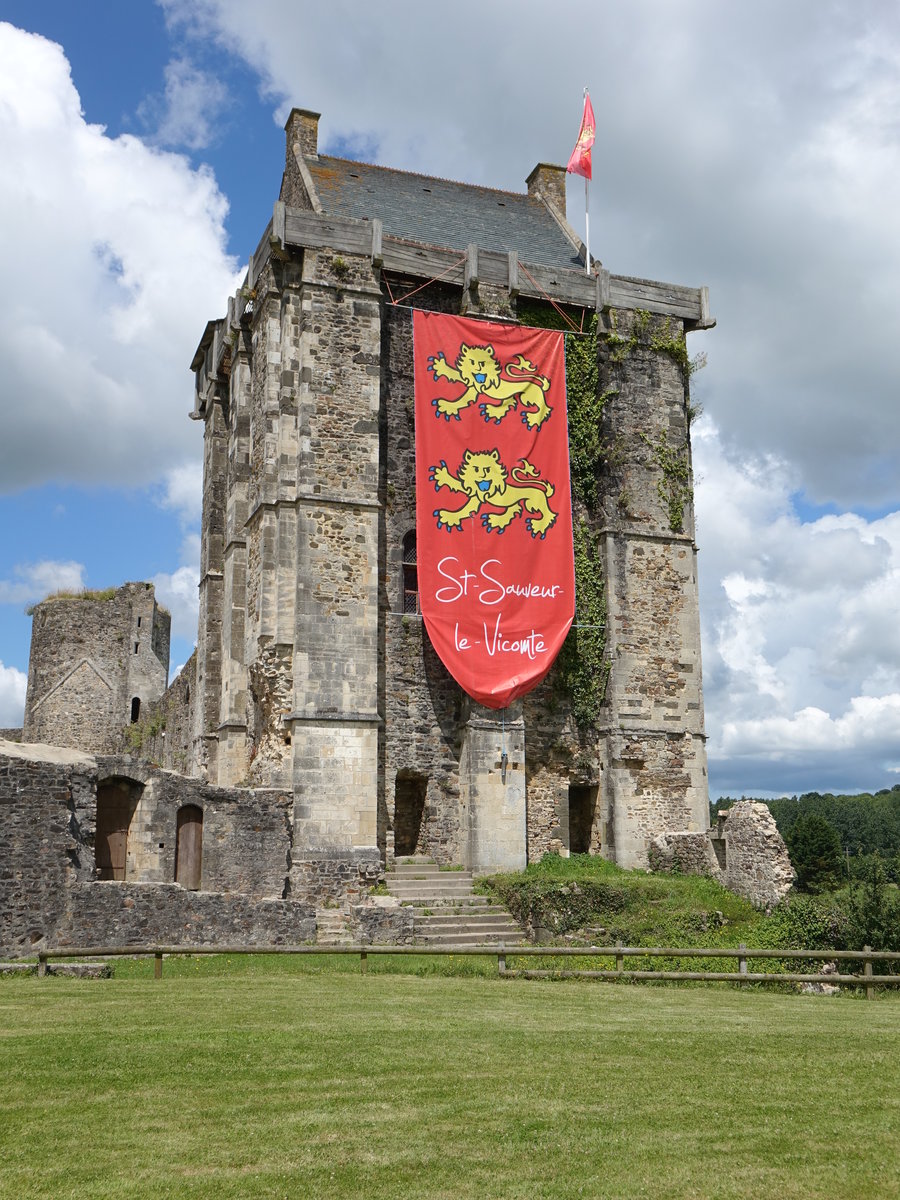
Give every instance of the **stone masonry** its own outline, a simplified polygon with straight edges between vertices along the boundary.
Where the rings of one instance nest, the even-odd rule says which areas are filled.
[[[122,727],[139,719],[142,707],[162,696],[166,687],[169,662],[170,616],[156,604],[152,583],[128,583],[108,595],[53,596],[34,607],[23,739],[96,752],[112,752],[120,745]]]
[[[657,835],[706,835],[708,816],[691,471],[688,332],[711,327],[706,290],[611,275],[595,260],[585,272],[585,248],[565,219],[565,169],[539,163],[522,193],[504,192],[327,157],[318,150],[318,114],[295,108],[288,119],[283,187],[240,290],[206,327],[193,361],[204,457],[199,630],[196,653],[167,692],[168,623],[147,584],[127,584],[108,600],[50,600],[36,607],[24,740],[50,742],[102,757],[50,765],[33,747],[9,758],[8,778],[30,772],[50,788],[27,818],[11,799],[17,820],[59,827],[49,851],[30,841],[28,855],[56,855],[47,879],[48,928],[74,938],[94,920],[111,936],[124,937],[149,904],[165,928],[223,938],[239,926],[255,938],[269,919],[278,938],[309,925],[297,906],[334,904],[350,917],[396,855],[422,853],[481,872],[522,867],[548,851],[594,853],[626,866],[648,866],[648,846]],[[576,712],[562,663],[531,693],[501,714],[473,703],[450,677],[429,643],[418,609],[415,579],[415,437],[411,306],[526,324],[558,325],[560,308],[596,351],[596,394],[581,399],[595,413],[593,473],[573,500],[575,521],[594,548],[589,570],[607,613],[590,627],[604,645],[592,710]],[[132,804],[124,879],[93,879],[91,794],[102,805],[104,778],[120,780],[118,806]],[[203,886],[200,892],[174,884],[173,822],[184,809],[203,810]],[[31,902],[10,915],[18,946],[36,935]],[[17,858],[14,877],[24,881],[30,868]]]

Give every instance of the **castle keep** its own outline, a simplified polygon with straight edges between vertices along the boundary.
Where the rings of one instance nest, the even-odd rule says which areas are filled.
[[[597,853],[626,866],[647,866],[649,842],[660,834],[706,833],[708,812],[691,466],[688,331],[712,326],[705,290],[612,275],[596,261],[585,271],[584,247],[566,220],[564,168],[539,163],[522,193],[505,192],[328,157],[317,150],[317,114],[296,109],[289,115],[283,187],[240,290],[205,328],[192,364],[197,384],[193,417],[204,430],[204,467],[199,631],[196,654],[163,696],[169,632],[149,593],[138,605],[139,585],[127,585],[131,616],[121,626],[45,636],[69,605],[48,603],[37,608],[24,737],[96,753],[52,768],[122,787],[142,819],[124,830],[134,845],[123,884],[176,886],[176,817],[185,806],[199,811],[205,846],[213,819],[219,832],[215,867],[181,890],[244,894],[249,904],[281,903],[270,928],[290,937],[290,905],[307,905],[294,928],[310,928],[310,913],[323,896],[356,905],[393,859],[419,852],[482,872],[523,867],[549,850]],[[548,678],[503,712],[482,707],[465,694],[439,661],[422,626],[417,586],[412,321],[413,308],[565,330],[576,574],[576,625]],[[78,808],[78,887],[90,889],[93,814]],[[125,667],[112,667],[101,646],[123,637]],[[266,930],[266,914],[256,907],[242,928]],[[129,758],[119,731],[135,718]],[[183,928],[212,919],[193,910]]]

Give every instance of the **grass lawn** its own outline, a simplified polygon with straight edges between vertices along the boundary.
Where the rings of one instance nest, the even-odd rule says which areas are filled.
[[[108,981],[9,979],[0,981],[0,1196],[12,1198],[226,1198],[343,1197],[404,1198],[667,1197],[900,1198],[900,998],[809,997],[727,988],[652,987],[386,974],[372,961],[368,977],[324,965],[318,970],[213,969],[169,962],[159,983],[135,970]]]

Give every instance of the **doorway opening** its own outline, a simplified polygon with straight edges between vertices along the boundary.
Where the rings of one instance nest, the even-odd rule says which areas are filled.
[[[97,793],[97,812],[95,838],[95,862],[100,880],[124,881],[127,876],[128,834],[142,788],[125,779],[112,779],[99,785]]]
[[[422,829],[427,787],[427,777],[408,771],[400,771],[397,776],[395,786],[394,826],[395,848],[395,856],[406,856],[424,852],[424,848],[421,844],[423,833]]]
[[[203,813],[201,807],[194,805],[185,805],[178,811],[177,818],[175,867],[175,881],[187,890],[200,890],[202,873],[202,839]]]
[[[598,787],[594,785],[586,785],[570,784],[568,792],[569,838],[569,851],[573,854],[590,854],[598,792]]]

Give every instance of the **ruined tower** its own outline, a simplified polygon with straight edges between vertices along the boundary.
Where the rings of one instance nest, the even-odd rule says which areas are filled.
[[[25,742],[40,742],[94,752],[111,752],[119,747],[123,727],[139,719],[143,707],[163,695],[167,684],[171,619],[168,613],[157,605],[152,583],[128,583],[117,589],[51,597],[34,607],[23,736]]]

